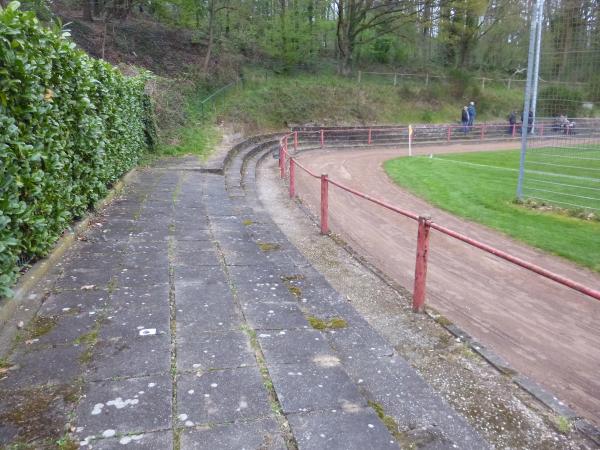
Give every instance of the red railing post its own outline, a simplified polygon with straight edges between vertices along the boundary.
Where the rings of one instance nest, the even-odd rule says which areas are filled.
[[[295,196],[295,162],[293,158],[290,158],[289,163],[289,197],[293,199]]]
[[[424,308],[425,300],[426,285],[427,265],[429,249],[429,236],[431,221],[430,217],[419,216],[418,223],[417,250],[416,255],[415,274],[413,296],[413,312],[422,312]]]
[[[294,149],[296,152],[298,145],[298,131],[295,131],[294,134]]]
[[[368,144],[370,145],[372,142],[372,130],[373,129],[369,128],[368,133]]]
[[[281,141],[280,140],[279,151],[279,155],[278,162],[280,173],[280,178],[281,176],[281,166],[283,150],[283,145]]]
[[[447,141],[450,142],[451,138],[451,134],[452,134],[451,130],[451,126],[448,126],[447,133]]]
[[[320,131],[320,144],[323,149],[324,146],[324,131],[322,128]]]
[[[280,147],[280,156],[279,160],[280,170],[280,178],[285,178],[285,148],[283,144]]]
[[[322,174],[321,177],[321,234],[328,234],[329,229],[328,222],[328,174]]]

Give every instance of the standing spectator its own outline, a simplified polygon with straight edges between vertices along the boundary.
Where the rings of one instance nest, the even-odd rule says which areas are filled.
[[[508,134],[511,135],[515,135],[514,131],[516,126],[517,118],[515,110],[511,111],[508,118],[509,124]]]
[[[471,101],[468,108],[469,120],[468,124],[470,128],[471,127],[473,126],[476,114],[475,103]]]
[[[467,106],[464,106],[462,110],[461,118],[461,122],[463,127],[463,132],[466,134],[468,131],[468,125],[470,121],[470,117]]]

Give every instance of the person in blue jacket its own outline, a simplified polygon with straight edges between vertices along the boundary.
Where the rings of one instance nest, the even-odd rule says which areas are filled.
[[[468,109],[469,118],[469,122],[468,123],[469,127],[472,127],[474,123],[474,121],[476,114],[475,104],[474,102],[470,102]]]
[[[463,131],[466,134],[468,131],[468,126],[470,118],[467,106],[464,106],[461,112],[461,120]]]

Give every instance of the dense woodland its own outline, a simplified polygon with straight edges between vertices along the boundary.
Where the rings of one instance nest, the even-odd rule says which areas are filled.
[[[127,22],[133,17],[159,21],[164,24],[193,31],[188,39],[202,46],[202,65],[205,71],[210,70],[211,62],[222,53],[233,52],[255,59],[269,60],[277,68],[283,71],[298,67],[313,68],[324,58],[335,58],[339,73],[348,74],[356,65],[369,66],[381,64],[410,68],[414,71],[456,68],[471,71],[512,75],[522,74],[526,64],[530,16],[533,8],[531,0],[213,0],[82,0],[68,0],[71,8],[80,10],[83,20],[110,24]],[[543,64],[546,76],[584,80],[598,71],[600,62],[600,0],[546,0],[544,8],[544,27]],[[29,6],[43,12],[49,0],[31,0]]]

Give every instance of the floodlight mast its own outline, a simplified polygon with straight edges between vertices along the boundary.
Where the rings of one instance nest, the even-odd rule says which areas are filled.
[[[527,146],[529,119],[529,113],[531,111],[531,105],[533,86],[535,55],[537,31],[540,20],[541,11],[543,6],[543,0],[537,0],[534,7],[530,29],[530,38],[528,56],[527,81],[526,84],[521,132],[521,146],[520,163],[517,190],[517,197],[520,201],[523,196],[523,186],[525,158]]]

